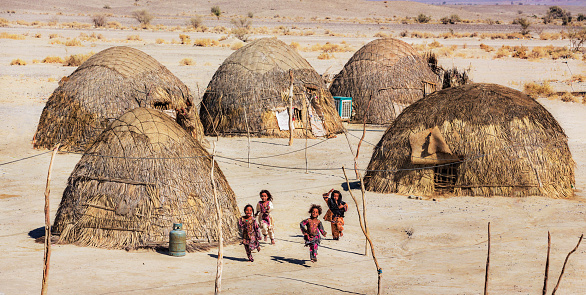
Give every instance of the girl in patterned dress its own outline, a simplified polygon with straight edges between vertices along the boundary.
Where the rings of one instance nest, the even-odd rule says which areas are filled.
[[[300,228],[304,236],[305,244],[306,248],[308,245],[310,249],[310,258],[312,262],[317,262],[317,252],[321,239],[320,232],[324,237],[327,235],[320,220],[317,219],[322,212],[322,207],[313,203],[308,213],[310,213],[310,218],[303,220],[300,224]]]
[[[324,193],[323,197],[326,202],[329,209],[325,217],[324,215],[324,220],[332,222],[331,223],[332,236],[334,240],[339,240],[340,236],[343,236],[344,214],[348,210],[348,205],[342,201],[342,197],[341,192],[337,190],[331,189],[328,193]]]
[[[275,245],[274,234],[274,221],[272,216],[270,213],[273,208],[272,197],[271,193],[267,190],[263,190],[259,193],[261,200],[257,203],[256,210],[256,214],[254,214],[258,216],[258,221],[261,228],[262,233],[264,237],[264,241],[267,241],[267,235],[271,240],[271,244]]]
[[[254,211],[252,205],[249,204],[244,207],[245,216],[243,216],[238,220],[238,224],[242,237],[242,243],[244,246],[245,250],[250,262],[254,261],[252,254],[252,250],[256,249],[259,253],[261,249],[259,243],[260,239],[260,235],[259,226],[254,216]]]

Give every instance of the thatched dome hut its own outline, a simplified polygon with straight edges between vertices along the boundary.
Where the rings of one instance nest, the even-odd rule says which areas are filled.
[[[33,143],[35,148],[52,148],[59,142],[62,150],[82,151],[107,127],[110,122],[127,111],[139,107],[145,107],[168,111],[187,130],[200,140],[205,140],[198,114],[188,87],[184,84],[165,67],[148,54],[130,47],[121,46],[106,49],[92,56],[74,71],[70,76],[63,78],[47,102],[41,115]]]
[[[231,54],[216,71],[205,92],[200,109],[200,116],[206,134],[211,135],[221,134],[226,135],[250,134],[254,136],[289,137],[288,125],[281,120],[288,119],[287,109],[291,82],[293,80],[293,101],[294,137],[325,136],[343,132],[344,128],[334,106],[333,99],[320,76],[307,61],[292,48],[276,38],[262,38],[254,41]]]
[[[438,75],[434,73],[424,58],[417,53],[409,44],[397,39],[388,38],[371,41],[356,52],[333,81],[330,90],[333,96],[352,97],[352,102],[355,114],[352,119],[362,122],[366,115],[366,122],[374,124],[390,124],[405,107],[421,98],[425,95],[441,88],[441,80]]]
[[[434,93],[414,103],[405,109],[387,130],[375,148],[365,178],[366,189],[375,192],[424,195],[441,194],[480,196],[516,196],[539,195],[555,198],[568,198],[573,196],[574,176],[574,163],[567,142],[567,136],[552,115],[538,102],[519,91],[495,84],[482,84],[478,83],[445,89]]]
[[[167,246],[169,233],[174,222],[181,222],[187,235],[189,249],[195,249],[219,241],[216,229],[216,213],[210,176],[211,168],[211,157],[199,143],[167,115],[155,109],[138,108],[130,111],[113,121],[86,151],[70,176],[55,218],[53,229],[60,237],[60,243],[73,243],[78,245],[119,249],[131,249]],[[234,193],[216,163],[214,174],[220,205],[224,212],[223,227],[224,238],[227,242],[234,241],[238,234],[237,225],[238,211]]]

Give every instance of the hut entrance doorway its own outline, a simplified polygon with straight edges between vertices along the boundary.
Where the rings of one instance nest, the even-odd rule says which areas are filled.
[[[434,186],[436,192],[445,193],[453,193],[455,188],[458,177],[459,167],[461,163],[452,163],[443,165],[435,166],[434,169]]]

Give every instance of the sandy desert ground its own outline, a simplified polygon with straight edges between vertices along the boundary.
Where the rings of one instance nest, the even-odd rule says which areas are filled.
[[[379,262],[383,270],[383,294],[482,294],[487,247],[487,222],[491,223],[491,256],[489,290],[490,294],[536,294],[542,291],[548,230],[552,237],[549,291],[554,287],[566,256],[586,230],[586,131],[586,104],[541,98],[540,102],[551,112],[565,130],[576,165],[576,196],[571,200],[561,200],[544,197],[508,198],[455,197],[418,200],[403,195],[366,193],[368,222]],[[0,33],[26,35],[23,40],[0,39],[0,227],[0,294],[34,294],[40,292],[43,263],[43,245],[34,242],[44,226],[43,197],[50,154],[32,148],[31,140],[44,104],[61,79],[76,69],[59,64],[33,63],[33,59],[99,51],[115,45],[133,46],[149,54],[166,66],[199,96],[222,61],[234,51],[228,46],[238,41],[231,37],[223,41],[228,47],[198,47],[171,43],[182,32],[166,30],[66,29],[48,26],[12,25],[0,28]],[[225,248],[222,288],[224,294],[375,294],[377,274],[372,258],[364,255],[365,244],[355,207],[347,191],[343,191],[345,201],[350,203],[344,237],[339,241],[324,239],[319,251],[319,262],[311,264],[298,227],[311,203],[324,204],[320,194],[332,188],[345,189],[341,166],[353,167],[353,158],[344,135],[329,139],[309,139],[307,151],[304,140],[297,140],[289,147],[286,139],[255,138],[251,140],[251,164],[221,159],[219,164],[236,194],[239,208],[258,201],[258,191],[268,188],[274,195],[277,245],[264,244],[254,263],[247,262],[243,247],[231,244]],[[212,294],[214,285],[217,249],[178,258],[155,252],[110,250],[55,244],[52,252],[48,294]],[[367,18],[373,10],[383,16],[391,13],[375,9],[384,4],[349,0],[342,3],[357,14],[346,13],[331,1],[303,6],[279,0],[274,8],[263,1],[240,1],[230,13],[244,15],[249,11],[258,11],[254,25],[271,27],[295,25],[315,31],[313,35],[278,35],[285,43],[298,42],[303,48],[318,44],[347,44],[355,50],[334,53],[333,59],[318,59],[319,51],[299,51],[320,73],[336,73],[357,49],[373,39],[379,30],[395,35],[406,29],[413,31],[444,32],[448,29],[440,25],[362,24],[346,21],[325,21],[326,16]],[[457,46],[456,54],[440,57],[440,65],[469,69],[472,81],[495,83],[522,90],[524,83],[550,81],[556,91],[586,91],[586,82],[570,81],[573,75],[586,74],[586,66],[581,59],[549,59],[527,60],[509,57],[494,59],[491,54],[479,49],[481,43],[497,48],[501,46],[568,46],[568,40],[455,38],[436,40],[445,47]],[[1,1],[0,17],[11,20],[47,21],[61,11],[60,22],[71,21],[90,22],[87,16],[105,4],[98,1],[88,1],[85,6],[47,0],[44,10],[42,1]],[[421,9],[438,16],[459,12],[471,19],[478,14],[509,20],[518,12],[516,6],[494,11],[490,8],[474,8],[441,7],[402,3],[398,6],[389,3],[399,16],[414,15]],[[557,294],[586,294],[586,245],[582,245],[570,258]],[[76,154],[58,154],[53,168],[51,183],[51,215],[54,219],[69,174],[81,156]],[[218,155],[233,158],[246,158],[247,140],[240,137],[220,138],[217,142]],[[386,128],[379,126],[367,126],[365,141],[360,152],[359,167],[366,168],[372,151]],[[170,26],[185,25],[179,10],[188,4],[181,0],[175,9],[153,0],[164,16],[157,20]],[[82,41],[82,47],[51,43],[50,34],[58,34],[62,40],[78,37],[82,34],[103,34],[103,40]],[[121,22],[132,23],[127,15],[134,7],[127,0],[124,7],[113,7]],[[355,148],[362,133],[362,126],[349,124],[350,142]],[[187,32],[191,39],[204,38],[219,39],[227,33]],[[207,16],[203,21],[209,28],[218,25],[229,26],[228,16],[220,20]],[[207,14],[212,3],[200,1],[190,13]],[[478,25],[472,28],[480,31],[519,30],[510,26],[495,27]],[[297,16],[319,16],[321,20],[274,18],[274,14]],[[400,38],[414,45],[431,44],[435,39]],[[9,66],[10,62],[18,57],[28,62],[26,66]],[[195,65],[181,66],[180,60],[191,57]],[[452,26],[456,31],[467,32],[471,26]],[[558,32],[561,27],[547,26],[544,31]],[[128,40],[127,36],[139,34],[142,40]],[[307,154],[309,172],[305,173],[305,150]],[[269,168],[263,164],[299,169]],[[534,14],[544,10],[527,6]],[[223,7],[237,1],[217,2]],[[272,34],[253,34],[252,39]],[[166,40],[165,44],[156,44],[157,38]],[[325,29],[339,34],[324,34]]]

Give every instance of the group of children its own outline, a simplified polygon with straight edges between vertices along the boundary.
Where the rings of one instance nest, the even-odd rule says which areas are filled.
[[[239,228],[242,235],[242,241],[249,261],[254,262],[252,251],[256,249],[259,253],[260,249],[261,231],[265,242],[270,238],[271,244],[275,245],[274,230],[274,219],[270,213],[273,209],[272,196],[268,190],[262,190],[259,194],[261,199],[256,206],[256,213],[254,213],[253,207],[249,204],[244,207],[244,211],[245,215],[240,218],[238,222]],[[318,246],[320,244],[322,234],[325,238],[327,234],[318,218],[322,213],[322,209],[320,205],[312,204],[308,212],[310,217],[300,222],[300,228],[305,240],[305,246],[309,248],[311,261],[316,263]],[[334,240],[338,240],[343,235],[344,215],[348,208],[347,204],[343,202],[341,193],[333,189],[322,195],[328,207],[328,210],[323,219],[331,222],[332,235]]]

